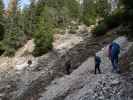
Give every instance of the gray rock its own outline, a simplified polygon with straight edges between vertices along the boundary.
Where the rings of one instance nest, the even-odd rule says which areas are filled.
[[[39,97],[35,100],[88,100],[122,100],[122,98],[124,98],[123,100],[127,100],[125,99],[128,95],[130,99],[131,100],[132,100],[133,95],[132,94],[133,87],[132,86],[133,84],[131,80],[132,80],[133,76],[128,76],[132,74],[128,73],[127,76],[129,77],[124,78],[125,75],[121,75],[115,74],[110,72],[112,67],[111,66],[110,62],[103,54],[103,52],[98,53],[102,59],[102,61],[101,68],[103,73],[101,74],[93,75],[92,71],[94,67],[93,60],[87,59],[93,53],[97,51],[101,48],[100,41],[104,41],[104,39],[98,40],[91,40],[87,39],[85,40],[74,47],[67,51],[60,52],[56,51],[52,51],[47,54],[43,56],[38,58],[38,63],[36,66],[32,67],[32,70],[25,71],[19,74],[15,80],[13,76],[13,79],[16,83],[17,88],[13,88],[14,85],[9,85],[1,86],[4,83],[0,83],[0,86],[3,89],[6,89],[6,92],[9,97],[14,97],[9,99],[14,100],[24,100],[28,99],[32,96],[43,96],[39,99]],[[71,67],[70,71],[71,71],[70,75],[66,75],[66,63],[69,59]],[[11,84],[13,80],[9,80],[9,84]]]
[[[121,82],[118,80],[114,80],[110,83],[113,85],[117,85]]]

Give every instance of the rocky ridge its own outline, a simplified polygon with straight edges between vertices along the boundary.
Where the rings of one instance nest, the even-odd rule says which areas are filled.
[[[68,95],[68,90],[70,94],[74,94],[73,89],[72,87],[70,91],[69,83],[71,82],[70,86],[73,86],[75,91],[77,91],[83,87],[87,83],[83,83],[88,78],[88,75],[94,77],[94,75],[87,72],[91,70],[92,74],[93,66],[88,67],[86,66],[90,64],[88,62],[85,64],[84,71],[80,65],[83,66],[83,62],[96,52],[100,50],[103,45],[103,44],[107,44],[117,37],[117,35],[114,35],[110,37],[106,36],[104,36],[96,38],[91,37],[90,33],[89,33],[85,31],[83,32],[79,32],[78,37],[82,37],[82,41],[71,43],[71,42],[66,45],[73,45],[68,48],[68,49],[63,47],[62,50],[55,49],[45,55],[42,56],[38,58],[36,58],[36,62],[33,66],[29,66],[22,70],[17,72],[13,70],[8,72],[6,75],[1,76],[0,87],[1,100],[31,100],[37,100],[43,96],[44,90],[47,94],[47,90],[50,91],[51,89],[47,88],[52,86],[49,84],[55,83],[53,84],[59,83],[54,80],[55,79],[60,82],[60,77],[64,78],[64,80],[68,79],[63,77],[69,77],[70,79],[70,80],[63,95],[59,95],[56,97],[52,97],[57,100],[61,100],[65,99]],[[70,61],[70,67],[71,65],[70,71],[70,75],[67,75],[66,69],[67,67],[66,62]],[[75,84],[79,83],[82,82],[78,85],[78,89]],[[79,80],[83,78],[83,82]],[[71,75],[74,76],[71,80],[71,76]],[[5,83],[7,84],[3,86],[4,82]],[[75,81],[71,83],[72,80],[74,80]],[[56,86],[60,86],[60,84]],[[78,38],[75,39],[78,40]],[[87,73],[86,74],[86,75],[83,74]],[[48,99],[43,99],[46,100]]]
[[[42,97],[38,100],[132,100],[133,98],[133,93],[132,95],[133,89],[132,87],[133,83],[133,72],[128,72],[120,74],[111,73],[111,67],[112,69],[110,62],[107,58],[103,53],[103,51],[101,51],[100,50],[99,55],[102,59],[102,66],[101,64],[102,71],[103,73],[98,75],[94,75],[92,72],[94,66],[93,59],[94,58],[89,58],[77,69],[70,75],[63,77],[59,79],[54,80],[46,89],[46,90],[42,95]],[[129,43],[127,49],[130,51],[133,44],[133,43]]]

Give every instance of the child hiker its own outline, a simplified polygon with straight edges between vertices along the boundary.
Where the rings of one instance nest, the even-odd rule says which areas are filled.
[[[97,69],[100,75],[101,73],[100,66],[101,62],[101,58],[97,55],[94,56],[95,64],[95,75],[97,73]]]

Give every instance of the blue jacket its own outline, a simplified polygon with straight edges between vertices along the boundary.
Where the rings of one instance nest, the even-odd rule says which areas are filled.
[[[101,58],[99,56],[95,56],[95,63],[96,65],[101,63]]]
[[[111,56],[114,57],[118,56],[118,55],[120,52],[120,48],[119,44],[118,44],[114,42],[111,44]]]

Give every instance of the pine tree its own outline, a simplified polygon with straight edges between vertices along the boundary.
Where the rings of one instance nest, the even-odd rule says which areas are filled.
[[[97,13],[99,17],[104,17],[108,16],[111,10],[111,4],[108,3],[108,0],[96,0],[96,7],[95,5],[96,9],[96,13]]]
[[[39,0],[39,2],[37,4],[36,16],[40,16],[40,14],[43,10],[43,8],[46,4],[47,7],[49,7],[49,11],[52,13],[50,13],[51,15],[49,16],[52,16],[53,22],[54,23],[56,27],[60,27],[68,25],[66,24],[72,21],[70,20],[74,20],[79,18],[79,3],[75,0],[44,0],[46,1],[42,0]]]
[[[21,19],[22,15],[21,17],[21,12],[19,4],[20,0],[14,0],[12,7],[11,7],[9,16],[7,16],[6,20],[6,24],[5,28],[6,26],[6,31],[3,42],[5,51],[5,55],[10,55],[8,56],[13,55],[14,55],[15,51],[21,46],[24,44],[25,36],[23,29],[23,24]]]
[[[4,19],[3,15],[4,13],[4,8],[2,0],[0,0],[0,40],[2,40],[4,35],[4,21],[3,23]]]
[[[66,4],[66,6],[69,10],[69,13],[68,13],[70,17],[75,18],[73,19],[77,18],[75,19],[79,18],[80,8],[80,4],[75,0],[65,0]]]
[[[124,4],[125,12],[125,16],[127,17],[126,20],[130,22],[130,21],[133,22],[133,18],[132,20],[133,16],[133,0],[122,0],[123,4]]]
[[[83,5],[83,12],[82,19],[84,23],[88,25],[95,24],[96,23],[96,19],[98,18],[102,18],[106,16],[108,16],[110,9],[110,5],[108,4],[108,0],[84,0]]]
[[[37,29],[35,34],[34,35],[35,49],[33,54],[35,55],[33,56],[42,56],[40,55],[47,53],[51,48],[52,50],[53,35],[53,30],[52,32],[53,27],[51,23],[51,19],[49,15],[48,8],[49,7],[44,7],[44,9],[40,17],[39,16],[39,21],[37,25]]]
[[[35,32],[36,26],[36,22],[37,24],[36,19],[36,14],[35,16],[36,12],[35,14],[36,9],[35,2],[34,0],[31,0],[31,2],[29,6],[24,8],[23,10],[24,24],[24,31],[28,38],[31,38],[33,34]]]
[[[96,8],[94,1],[95,0],[84,0],[83,3],[83,14],[82,19],[85,24],[88,25],[94,24],[97,16],[96,10],[95,6]]]
[[[133,30],[133,0],[122,0],[122,2],[124,5],[124,16],[123,20],[125,21],[126,25],[128,25],[131,31],[127,32],[129,34],[127,35],[133,36],[133,32],[132,34]]]

